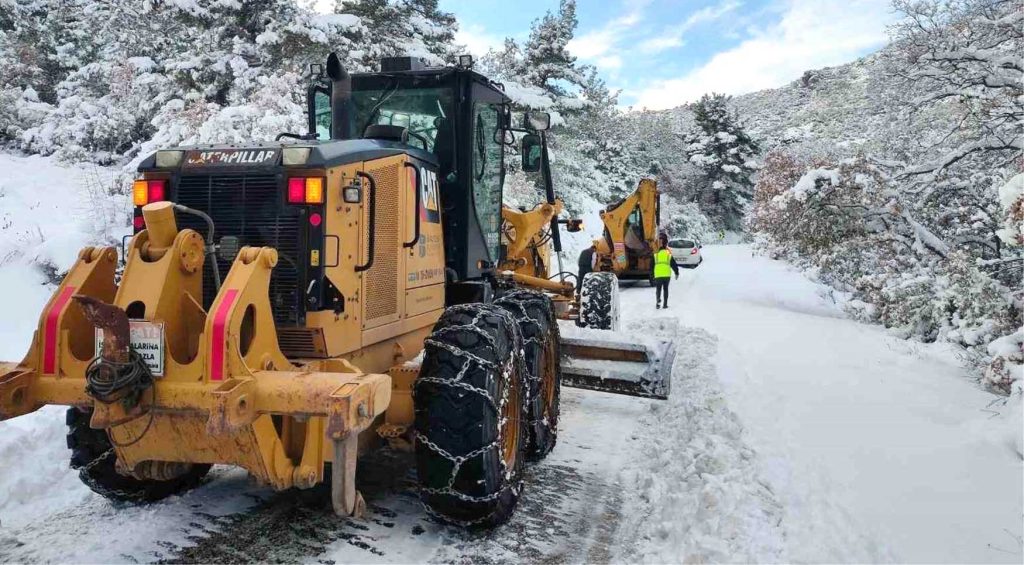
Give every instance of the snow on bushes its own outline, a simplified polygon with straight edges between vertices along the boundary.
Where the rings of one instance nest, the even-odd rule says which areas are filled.
[[[787,153],[776,151],[767,156],[757,184],[748,226],[760,236],[761,247],[772,255],[785,257],[814,270],[820,279],[852,294],[851,307],[856,315],[885,325],[904,337],[929,341],[942,340],[956,343],[971,352],[982,366],[992,363],[984,372],[987,383],[1009,393],[1013,380],[1021,378],[1013,358],[995,355],[989,345],[1018,330],[1022,317],[1014,292],[982,269],[968,246],[952,248],[913,218],[892,179],[863,159],[845,161],[836,165],[806,163]]]

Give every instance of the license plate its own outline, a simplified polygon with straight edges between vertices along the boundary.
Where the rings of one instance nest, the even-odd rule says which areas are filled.
[[[152,322],[141,320],[130,320],[130,340],[132,349],[142,358],[154,376],[164,376],[164,324],[160,322]],[[95,354],[99,357],[102,347],[102,330],[95,329]]]

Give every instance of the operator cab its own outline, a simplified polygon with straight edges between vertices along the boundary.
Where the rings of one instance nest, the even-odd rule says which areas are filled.
[[[446,68],[428,68],[418,59],[409,56],[383,59],[381,72],[337,76],[337,70],[314,68],[314,81],[309,91],[309,132],[318,140],[371,139],[398,142],[430,154],[437,163],[447,270],[456,280],[477,279],[488,273],[500,260],[500,238],[502,191],[505,171],[504,152],[511,120],[510,100],[504,93],[501,85],[472,70],[470,58],[461,58],[463,65]]]

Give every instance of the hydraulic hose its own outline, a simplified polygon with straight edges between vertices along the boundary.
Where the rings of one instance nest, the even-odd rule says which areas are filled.
[[[174,209],[180,212],[197,216],[204,220],[208,227],[208,233],[204,250],[204,254],[208,257],[215,254],[214,236],[215,230],[214,223],[211,217],[204,212],[179,204],[173,204]],[[211,263],[215,286],[215,292],[219,292],[221,285],[221,279],[219,271],[219,266],[216,257],[214,257]]]

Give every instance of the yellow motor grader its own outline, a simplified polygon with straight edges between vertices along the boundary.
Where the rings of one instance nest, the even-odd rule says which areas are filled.
[[[634,191],[618,202],[610,205],[599,213],[604,225],[603,236],[594,240],[597,258],[594,270],[615,273],[620,280],[648,280],[651,276],[653,265],[653,251],[657,249],[657,240],[659,236],[660,214],[660,193],[655,180],[645,178],[640,181]]]
[[[314,65],[307,93],[309,132],[282,135],[274,142],[168,148],[145,158],[132,189],[135,234],[125,249],[124,275],[116,282],[117,252],[113,247],[85,247],[43,310],[30,350],[21,362],[0,364],[0,420],[16,417],[48,404],[66,405],[71,464],[91,489],[115,500],[153,501],[197,485],[212,464],[235,464],[274,489],[307,488],[329,480],[333,507],[341,515],[360,515],[365,509],[355,483],[356,457],[383,444],[414,451],[421,498],[430,513],[464,526],[494,526],[510,517],[523,487],[523,462],[545,456],[556,443],[562,348],[551,299],[544,293],[504,286],[498,277],[504,156],[512,127],[510,101],[500,86],[472,70],[470,59],[455,68],[427,68],[411,57],[385,59],[380,73],[349,74],[333,53],[324,65]],[[536,113],[528,120],[535,131],[547,128],[548,116]]]
[[[636,339],[623,340],[615,334],[619,329],[619,288],[617,275],[611,272],[590,272],[579,281],[576,274],[565,272],[561,259],[562,248],[560,226],[571,232],[578,232],[583,228],[581,220],[559,218],[564,210],[563,202],[555,196],[549,164],[545,130],[541,129],[526,134],[522,140],[522,169],[527,172],[540,172],[547,200],[528,210],[502,206],[502,261],[499,266],[499,278],[512,285],[545,293],[549,296],[557,318],[574,321],[577,326],[591,330],[610,330],[609,334],[599,335],[591,331],[572,336],[561,336],[562,352],[561,383],[568,386],[662,399],[669,395],[671,368],[676,348],[671,341],[655,340],[640,344]],[[552,275],[552,257],[557,263],[556,272]]]

